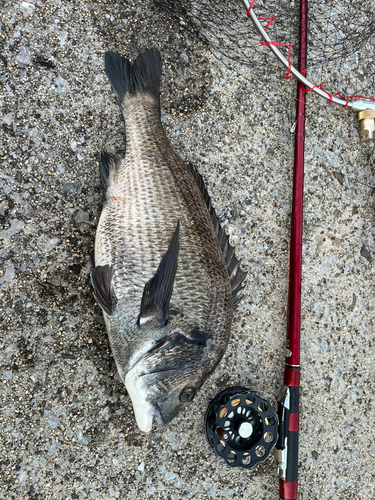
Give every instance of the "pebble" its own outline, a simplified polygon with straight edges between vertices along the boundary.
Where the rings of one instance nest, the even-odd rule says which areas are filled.
[[[142,472],[144,471],[145,465],[144,461],[143,460],[139,466],[138,465],[138,470]]]
[[[58,417],[52,416],[51,416],[47,418],[47,422],[49,426],[49,427],[53,429],[58,427],[59,423],[59,421]]]
[[[372,262],[372,258],[371,254],[365,244],[364,243],[360,251],[360,255],[370,262]]]
[[[13,114],[7,114],[2,117],[2,121],[7,125],[11,125],[13,123],[14,119],[14,118]]]
[[[17,64],[20,68],[24,68],[31,63],[31,52],[29,47],[25,46],[21,46],[19,50],[19,54],[17,54],[16,59]]]
[[[4,372],[3,375],[3,379],[7,380],[11,380],[12,378],[12,371],[9,370],[9,371]]]
[[[21,472],[17,479],[22,483],[23,483],[27,480],[27,476],[28,477],[26,472],[25,471]]]
[[[51,250],[60,242],[59,238],[54,237],[46,242],[45,245],[46,250]]]
[[[82,211],[84,210],[79,209],[77,213],[74,217],[74,220],[79,223],[80,222],[86,222],[88,221],[90,217],[88,213],[89,212]]]
[[[9,195],[12,191],[12,187],[11,189],[8,185],[4,184],[3,189],[3,191],[5,195]]]
[[[54,442],[48,449],[47,454],[48,456],[52,456],[53,455],[59,450],[61,446],[61,442]]]
[[[59,38],[60,43],[60,47],[64,46],[67,38],[67,33],[62,33]]]
[[[75,188],[75,184],[74,184],[70,182],[65,184],[64,184],[63,188],[64,192],[68,193],[70,191]]]
[[[20,9],[24,17],[28,17],[35,12],[35,5],[31,3],[22,1],[20,5]]]
[[[53,276],[50,281],[52,285],[56,286],[60,286],[61,282],[61,277],[59,276]]]
[[[102,415],[105,420],[108,421],[110,417],[109,412],[109,407],[105,407],[102,412]]]
[[[172,472],[166,472],[164,476],[167,481],[174,480],[176,478],[176,474]]]
[[[14,263],[8,263],[5,267],[5,272],[2,278],[0,279],[0,283],[9,283],[15,276],[15,268],[13,264]]]
[[[59,76],[56,81],[56,85],[59,90],[64,90],[68,88],[68,83],[65,79],[60,76]]]
[[[17,219],[13,219],[11,220],[10,221],[10,229],[4,230],[3,229],[0,233],[2,239],[5,240],[15,235],[25,228],[25,223]]]

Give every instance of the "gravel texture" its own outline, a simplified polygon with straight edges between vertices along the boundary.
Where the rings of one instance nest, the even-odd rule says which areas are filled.
[[[249,472],[228,468],[213,454],[203,434],[204,413],[213,396],[230,385],[244,385],[269,396],[276,395],[282,381],[291,197],[295,82],[282,80],[284,69],[242,68],[213,56],[196,36],[150,2],[35,0],[31,2],[1,1],[0,108],[0,293],[2,321],[0,343],[1,408],[0,413],[0,500],[144,499],[278,499],[278,479],[273,458]],[[102,195],[98,172],[99,153],[103,150],[124,153],[123,119],[104,71],[104,51],[113,49],[133,58],[142,48],[158,46],[163,55],[162,119],[174,149],[201,171],[220,218],[248,274],[245,296],[236,312],[230,344],[222,362],[191,405],[164,430],[142,435],[136,426],[129,397],[118,379],[104,328],[96,319],[102,315],[94,300],[90,282],[91,258]],[[313,500],[374,498],[374,359],[375,260],[374,227],[375,187],[373,145],[359,143],[357,121],[349,112],[331,107],[310,94],[307,120],[303,280],[301,430],[300,498]]]

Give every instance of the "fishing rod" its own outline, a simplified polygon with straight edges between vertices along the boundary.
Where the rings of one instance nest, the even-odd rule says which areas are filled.
[[[235,387],[224,391],[217,395],[211,403],[206,414],[205,424],[206,436],[217,455],[225,460],[228,466],[235,467],[239,466],[249,469],[267,459],[273,447],[276,446],[276,459],[278,465],[280,500],[295,500],[297,496],[298,482],[299,391],[300,381],[300,341],[301,307],[303,207],[304,150],[305,132],[305,112],[306,94],[304,84],[298,80],[296,111],[294,157],[293,188],[289,276],[288,313],[284,381],[277,407],[277,414],[272,408],[270,402],[251,391],[242,387]],[[308,5],[307,0],[300,0],[300,19],[298,72],[306,74],[307,34],[307,17]]]
[[[302,266],[303,197],[305,128],[306,94],[304,83],[297,81],[297,88],[294,151],[293,194],[292,206],[289,272],[288,314],[286,348],[283,397],[279,401],[278,405],[279,427],[279,437],[276,447],[276,459],[278,463],[280,499],[297,499],[298,479],[298,453],[299,417],[300,358],[301,302]],[[306,74],[307,40],[308,0],[300,0],[299,50],[298,61],[298,69],[301,74]]]

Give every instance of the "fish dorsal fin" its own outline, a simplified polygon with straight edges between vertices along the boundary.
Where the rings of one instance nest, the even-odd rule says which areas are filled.
[[[208,208],[213,225],[218,238],[219,243],[223,252],[231,283],[233,303],[233,307],[236,308],[241,300],[240,293],[244,288],[243,282],[247,274],[240,267],[240,261],[235,257],[234,248],[229,242],[229,238],[220,224],[215,210],[211,203],[211,199],[205,186],[203,178],[196,168],[191,163],[187,162],[186,164],[194,178],[202,194]]]
[[[105,265],[103,266],[96,266],[93,270],[91,274],[91,280],[94,288],[94,292],[95,298],[100,307],[109,315],[111,315],[114,309],[116,302],[116,298],[113,290],[112,283],[113,272],[112,271],[112,266]]]
[[[174,281],[177,269],[179,246],[179,229],[180,225],[178,221],[174,234],[167,251],[162,258],[158,268],[155,274],[145,285],[142,298],[139,320],[138,320],[140,327],[145,326],[147,323],[156,321],[160,327],[165,326],[168,316],[170,301],[172,294]]]

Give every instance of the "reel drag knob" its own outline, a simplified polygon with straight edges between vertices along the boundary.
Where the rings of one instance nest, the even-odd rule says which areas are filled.
[[[224,459],[228,466],[250,469],[259,463],[266,460],[277,440],[278,418],[269,401],[243,387],[235,387],[224,391],[217,395],[211,403],[206,413],[205,424],[206,437],[218,456]]]

